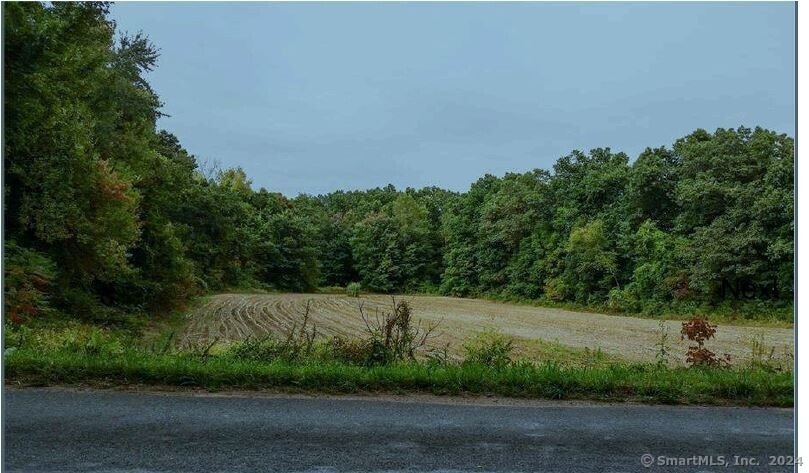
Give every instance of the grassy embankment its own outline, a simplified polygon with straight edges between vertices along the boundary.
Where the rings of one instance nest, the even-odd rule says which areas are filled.
[[[302,392],[349,393],[424,393],[466,395],[496,395],[528,398],[601,400],[683,404],[723,404],[790,407],[793,403],[793,376],[788,367],[758,364],[725,368],[708,367],[702,368],[670,367],[664,363],[630,364],[596,356],[592,352],[564,353],[564,361],[549,359],[539,362],[513,361],[502,339],[470,345],[466,361],[452,361],[435,356],[414,361],[390,360],[371,364],[365,343],[338,344],[323,342],[306,345],[305,337],[290,341],[257,341],[219,349],[205,347],[189,352],[174,351],[168,338],[152,338],[148,344],[140,337],[127,333],[71,324],[60,327],[6,327],[4,360],[6,383],[25,385],[76,384],[97,386],[128,385],[194,387],[212,390],[245,389],[263,389]]]

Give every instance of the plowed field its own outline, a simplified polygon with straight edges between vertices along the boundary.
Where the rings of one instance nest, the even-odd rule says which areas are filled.
[[[431,343],[434,347],[448,344],[452,353],[460,353],[465,339],[489,327],[498,329],[503,333],[516,339],[518,350],[525,357],[539,356],[538,341],[554,342],[573,349],[599,349],[608,355],[632,361],[654,361],[660,334],[659,320],[586,313],[470,299],[424,296],[399,296],[411,303],[415,317],[426,323],[441,322]],[[388,310],[391,306],[391,297],[374,295],[355,298],[337,295],[313,294],[221,294],[212,297],[190,315],[190,320],[178,340],[182,347],[197,346],[216,340],[222,343],[274,333],[282,333],[302,320],[308,300],[310,305],[310,320],[316,325],[319,336],[343,335],[348,337],[360,335],[366,330],[358,308],[362,303],[367,313],[373,314],[375,310]],[[767,348],[774,348],[776,357],[785,357],[793,354],[793,330],[788,328],[751,327],[720,324],[716,338],[707,342],[708,348],[720,354],[729,352],[735,360],[750,358],[751,340],[757,337]],[[680,322],[666,321],[669,331],[668,344],[674,358],[680,359],[687,349],[687,341],[681,341],[679,336]]]

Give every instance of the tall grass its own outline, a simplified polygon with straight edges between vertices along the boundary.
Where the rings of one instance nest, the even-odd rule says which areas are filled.
[[[701,404],[728,404],[789,407],[793,404],[793,374],[754,368],[734,369],[659,368],[654,365],[616,364],[605,367],[582,368],[550,363],[539,364],[519,363],[501,367],[492,367],[471,363],[440,365],[418,362],[366,367],[336,362],[257,362],[218,357],[204,359],[188,354],[161,355],[132,351],[106,356],[80,351],[44,351],[17,349],[4,356],[6,380],[38,385],[60,383],[126,384],[199,387],[212,390],[229,389],[277,389],[339,393],[380,392],[422,392],[438,394],[488,394],[517,397],[554,399],[635,400],[643,402]]]
[[[290,343],[297,347],[296,340],[245,342],[220,351],[205,349],[188,352],[171,351],[163,344],[142,345],[132,336],[85,325],[57,328],[4,327],[6,382],[37,385],[64,384],[186,386],[215,390],[228,389],[266,389],[338,393],[417,392],[440,394],[487,394],[526,398],[571,399],[697,404],[723,404],[790,407],[793,403],[793,374],[763,357],[755,363],[735,368],[704,367],[700,368],[672,367],[654,363],[590,362],[584,359],[577,363],[511,361],[509,342],[496,334],[488,334],[468,343],[466,361],[451,362],[445,357],[399,358],[383,363],[373,362],[373,343],[307,344],[307,350],[287,349]]]

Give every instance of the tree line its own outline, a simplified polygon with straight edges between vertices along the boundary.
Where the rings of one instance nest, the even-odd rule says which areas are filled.
[[[255,190],[241,168],[205,172],[174,136],[156,126],[162,104],[144,76],[155,67],[159,52],[144,35],[118,35],[105,3],[6,3],[3,8],[5,35],[4,223],[5,297],[7,314],[16,319],[54,310],[78,316],[110,317],[136,311],[169,310],[204,292],[253,287],[303,291],[358,282],[369,292],[427,292],[458,296],[497,296],[607,306],[630,312],[666,310],[679,304],[714,304],[749,299],[784,305],[793,299],[794,141],[789,136],[760,128],[697,130],[668,147],[648,148],[633,161],[626,154],[603,148],[563,155],[550,170],[482,177],[463,193],[434,188],[396,190],[392,185],[363,191],[344,191],[290,198],[265,189]]]

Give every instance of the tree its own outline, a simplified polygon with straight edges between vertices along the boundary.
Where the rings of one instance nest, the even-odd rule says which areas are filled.
[[[372,213],[361,222],[356,225],[351,240],[351,245],[357,271],[365,287],[383,292],[406,289],[414,289],[433,282],[438,278],[439,268],[436,263],[439,257],[435,242],[431,237],[427,210],[410,195],[405,192],[384,207],[381,212]]]
[[[692,240],[687,256],[692,286],[715,300],[755,296],[764,298],[791,297],[791,275],[793,254],[791,242],[794,200],[792,185],[794,162],[793,139],[761,129],[718,129],[713,135],[701,130],[677,141],[674,148],[682,162],[682,171],[676,190],[676,199],[682,210],[677,218],[677,230]]]
[[[677,204],[675,198],[675,191],[678,180],[678,170],[679,162],[676,154],[662,147],[655,149],[647,148],[632,165],[627,188],[627,196],[630,208],[634,209],[633,221],[638,223],[650,220],[663,229],[671,229],[677,213]]]
[[[576,301],[589,303],[598,302],[604,299],[610,288],[618,287],[616,254],[610,247],[604,231],[604,223],[600,220],[596,220],[581,226],[574,228],[568,240],[564,265],[565,269],[563,275],[567,285],[573,288],[573,296]]]
[[[155,118],[156,97],[145,92],[135,108],[121,101],[132,93],[133,84],[127,64],[148,62],[146,49],[138,56],[131,50],[132,42],[122,42],[118,48],[113,47],[113,24],[106,19],[107,5],[103,3],[59,3],[48,6],[38,3],[17,3],[4,6],[6,123],[5,134],[5,192],[7,197],[6,230],[19,244],[39,249],[51,256],[59,267],[59,288],[80,287],[87,291],[112,282],[133,270],[128,260],[129,252],[139,237],[138,207],[141,199],[124,156],[116,153],[126,146],[112,148],[108,143],[126,141],[129,136],[141,138],[137,124]],[[100,126],[101,120],[117,116],[114,127]]]
[[[256,276],[263,282],[280,289],[303,291],[311,290],[317,287],[320,275],[314,234],[311,226],[305,217],[297,213],[290,207],[278,213],[260,213],[255,216],[255,249],[252,263],[256,268]]]
[[[203,291],[258,287],[305,291],[321,285],[346,285],[359,279],[367,289],[383,292],[436,290],[454,296],[494,295],[552,299],[598,305],[606,303],[628,311],[662,310],[683,299],[716,304],[752,298],[780,305],[791,301],[793,291],[794,139],[761,128],[698,130],[676,141],[672,147],[647,148],[630,167],[628,155],[605,148],[572,152],[556,161],[552,173],[540,170],[479,178],[467,192],[457,193],[431,187],[398,191],[393,185],[290,199],[264,188],[254,191],[248,174],[241,168],[205,172],[174,135],[156,128],[162,104],[145,77],[158,60],[158,50],[144,34],[117,36],[106,3],[8,3],[3,10],[5,42],[5,224],[9,265],[5,293],[13,314],[48,311],[95,316],[119,316],[142,310],[153,312],[172,309]]]

